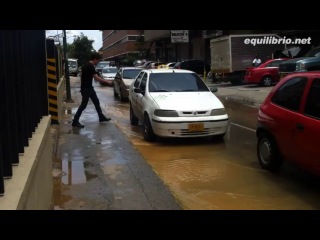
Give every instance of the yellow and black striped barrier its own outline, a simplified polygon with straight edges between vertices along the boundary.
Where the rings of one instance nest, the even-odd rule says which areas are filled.
[[[47,72],[48,80],[48,87],[49,107],[49,113],[51,116],[51,123],[54,124],[59,124],[58,119],[58,112],[57,93],[57,87],[56,78],[57,80],[56,71],[56,62],[54,58],[48,58],[47,61],[47,66],[48,74]]]
[[[56,60],[54,52],[55,44],[54,46],[54,41],[51,41],[47,39],[47,72],[48,90],[48,94],[49,104],[48,102],[49,113],[51,116],[51,123],[54,124],[59,124],[58,119],[58,111],[57,90],[57,74],[58,74],[56,66]]]

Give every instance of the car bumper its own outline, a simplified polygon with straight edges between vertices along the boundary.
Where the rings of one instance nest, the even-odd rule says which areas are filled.
[[[245,83],[249,84],[254,83],[259,83],[259,81],[255,81],[257,80],[253,79],[253,76],[245,75],[244,79]]]
[[[179,137],[183,138],[192,137],[198,137],[209,136],[220,135],[225,134],[229,123],[228,119],[215,120],[211,121],[197,121],[175,122],[164,122],[152,119],[152,124],[153,130],[155,134],[161,137]],[[197,128],[191,128],[192,126],[197,126]]]

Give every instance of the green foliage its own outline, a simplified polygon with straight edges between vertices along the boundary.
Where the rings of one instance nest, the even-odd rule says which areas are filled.
[[[67,49],[68,54],[68,58],[73,58],[78,59],[78,65],[81,66],[85,63],[90,60],[90,57],[93,52],[95,52],[95,51],[92,45],[94,41],[95,40],[89,40],[87,36],[86,36],[81,32],[80,36],[77,36],[74,40],[72,44],[68,44]]]

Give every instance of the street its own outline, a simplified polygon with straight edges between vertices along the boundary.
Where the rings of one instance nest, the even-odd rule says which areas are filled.
[[[104,111],[112,119],[110,124],[114,124],[124,135],[166,185],[184,209],[198,210],[242,210],[301,209],[320,209],[320,204],[318,200],[320,198],[319,179],[306,173],[292,165],[285,163],[281,171],[276,175],[261,169],[257,161],[255,128],[258,108],[250,104],[246,104],[228,97],[221,97],[230,118],[230,125],[227,133],[223,141],[217,141],[206,138],[166,139],[157,139],[153,144],[143,140],[141,126],[131,126],[129,119],[129,104],[114,98],[112,87],[101,87],[96,81],[94,85]],[[94,108],[90,100],[87,109],[83,112],[82,123],[86,126],[86,115],[90,111],[92,118],[96,117]],[[72,78],[72,85],[73,95],[79,95],[79,78]],[[74,170],[73,175],[83,174],[83,171],[88,171],[88,165]],[[116,166],[106,165],[103,172],[107,175]],[[79,135],[85,137],[91,134],[84,130],[78,130]],[[78,106],[69,110],[74,114]],[[71,195],[65,203],[76,197]],[[98,157],[102,158],[99,152],[95,152]],[[61,171],[66,172],[67,166]],[[115,157],[121,159],[120,155]],[[59,207],[63,209],[63,204]]]

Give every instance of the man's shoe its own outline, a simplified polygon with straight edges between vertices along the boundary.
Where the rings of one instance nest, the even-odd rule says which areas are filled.
[[[81,124],[77,121],[73,121],[72,124],[73,127],[84,128],[84,125]]]
[[[106,122],[111,120],[111,118],[108,118],[104,116],[100,116],[99,118],[99,122]]]

